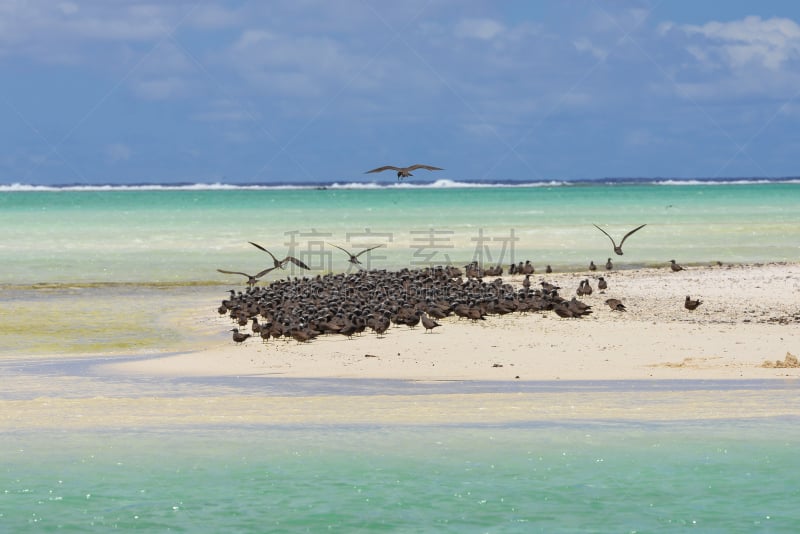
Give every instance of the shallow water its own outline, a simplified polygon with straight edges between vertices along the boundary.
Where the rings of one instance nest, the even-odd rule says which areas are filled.
[[[561,269],[583,269],[589,261],[604,262],[611,252],[610,241],[592,225],[600,225],[619,241],[626,231],[646,222],[647,226],[624,243],[625,256],[614,258],[620,267],[664,264],[673,257],[681,263],[800,261],[800,202],[800,183],[740,184],[736,185],[611,185],[514,188],[370,189],[319,190],[35,191],[0,192],[0,260],[5,266],[1,283],[13,285],[87,283],[243,283],[244,277],[218,274],[216,268],[254,273],[269,265],[269,257],[246,242],[255,241],[283,256],[287,252],[299,257],[317,272],[348,270],[347,258],[329,243],[355,250],[378,244],[386,245],[362,257],[367,268],[398,268],[450,263],[461,266],[475,259],[486,264],[519,262],[530,259],[539,270],[547,263]],[[267,278],[288,274],[277,270]],[[289,274],[301,274],[291,266]]]
[[[793,532],[797,526],[800,477],[794,468],[800,433],[796,411],[798,390],[795,382],[497,383],[409,383],[393,381],[167,378],[106,376],[103,363],[225,342],[229,333],[207,328],[227,288],[241,288],[244,278],[217,273],[217,268],[255,273],[269,263],[247,240],[299,256],[321,272],[346,270],[345,257],[328,242],[355,249],[379,243],[388,245],[363,258],[369,268],[395,268],[477,260],[492,264],[531,259],[539,271],[547,264],[573,271],[608,257],[611,243],[591,225],[596,223],[618,236],[644,222],[649,225],[625,242],[625,256],[614,258],[620,268],[663,264],[673,257],[681,263],[800,261],[800,183],[706,185],[627,184],[516,188],[103,191],[0,191],[0,369],[4,377],[0,467],[0,531],[53,530],[91,531],[124,530],[215,532],[311,531],[562,532],[742,531]],[[531,401],[529,410],[506,418],[508,395]],[[302,418],[269,411],[274,408],[300,411]]]
[[[625,532],[682,531],[692,527],[705,532],[759,531],[789,532],[796,528],[800,475],[794,466],[799,435],[797,420],[773,420],[661,424],[636,423],[532,424],[514,426],[384,427],[209,428],[175,431],[15,433],[0,435],[0,445],[6,452],[0,468],[0,528],[7,531],[68,529],[81,531],[142,530],[209,532],[319,531],[378,532],[392,531],[483,532]]]

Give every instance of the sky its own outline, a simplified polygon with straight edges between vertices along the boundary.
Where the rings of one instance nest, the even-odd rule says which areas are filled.
[[[421,163],[444,168],[443,172],[416,171],[412,180],[555,180],[648,177],[698,178],[799,176],[800,137],[800,2],[789,0],[738,1],[670,0],[483,1],[463,0],[232,0],[228,1],[58,0],[0,0],[0,183],[44,185],[147,183],[295,183],[396,181],[395,173],[363,174],[374,167]]]

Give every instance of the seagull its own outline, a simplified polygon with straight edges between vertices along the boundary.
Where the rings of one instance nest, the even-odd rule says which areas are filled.
[[[270,267],[254,275],[251,275],[243,272],[231,271],[221,269],[217,269],[218,272],[226,274],[238,274],[244,276],[248,278],[247,285],[250,287],[252,287],[257,283],[258,279],[275,269],[275,267]]]
[[[249,242],[250,244],[267,253],[271,256],[274,262],[274,268],[285,268],[285,263],[290,262],[301,268],[308,270],[310,269],[305,263],[295,257],[289,256],[286,257],[281,260],[279,260],[269,251],[265,248],[253,242]]]
[[[627,238],[632,234],[647,225],[645,224],[641,225],[632,230],[625,235],[620,242],[619,246],[615,243],[614,239],[604,230],[595,224],[594,226],[606,235],[611,241],[613,246],[614,252],[618,255],[623,255],[622,246]]]
[[[687,295],[684,303],[684,307],[688,310],[695,310],[701,303],[702,305],[702,301],[698,299],[694,300],[693,300]]]
[[[334,244],[328,243],[330,245],[338,248],[348,254],[350,263],[356,265],[361,265],[361,263],[358,259],[358,257],[365,253],[377,248],[385,246],[382,244],[365,249],[361,251],[356,254],[351,253],[345,249],[339,246]]]
[[[413,176],[412,171],[418,169],[425,169],[430,171],[445,170],[440,168],[428,165],[416,164],[408,167],[383,166],[366,172],[365,173],[376,173],[388,170],[392,170],[397,171],[397,176],[398,180],[407,177]]]

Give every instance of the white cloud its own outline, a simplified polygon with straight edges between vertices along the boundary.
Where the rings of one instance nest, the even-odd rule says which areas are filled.
[[[705,46],[694,45],[691,51],[695,57],[702,61],[718,61],[732,69],[743,69],[752,66],[760,66],[773,71],[783,68],[785,64],[800,57],[800,26],[790,19],[780,18],[762,19],[756,16],[749,16],[741,20],[726,22],[712,21],[700,26],[696,25],[684,25],[679,27],[687,36],[698,36],[705,39]]]
[[[596,58],[600,60],[605,60],[608,55],[608,51],[604,49],[594,45],[588,38],[582,37],[572,43],[579,52],[587,52]]]
[[[471,38],[483,40],[491,40],[502,34],[506,29],[504,25],[494,19],[482,18],[471,18],[467,19],[463,19],[457,23],[454,30],[457,37],[466,38]]]

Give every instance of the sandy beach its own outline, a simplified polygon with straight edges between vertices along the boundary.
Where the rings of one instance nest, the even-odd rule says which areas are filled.
[[[204,317],[204,328],[226,334],[216,344],[194,352],[104,365],[104,373],[131,375],[316,377],[327,378],[383,378],[421,381],[436,380],[575,380],[710,379],[797,378],[800,368],[791,366],[791,357],[800,354],[800,306],[796,296],[800,283],[800,264],[768,264],[688,267],[677,273],[668,268],[567,273],[535,274],[531,279],[549,281],[562,286],[561,295],[570,298],[581,279],[589,278],[596,291],[581,300],[593,306],[593,314],[579,319],[562,319],[550,311],[489,317],[484,321],[474,322],[452,316],[439,321],[443,325],[428,333],[421,327],[393,326],[382,339],[368,331],[351,339],[341,336],[323,336],[308,343],[254,338],[235,345],[230,338],[231,319],[214,315],[212,302],[207,310],[193,310],[194,317]],[[614,297],[625,302],[628,312],[611,311],[604,300]],[[682,307],[686,294],[704,301],[694,312]],[[609,288],[602,292],[596,290],[596,276],[605,276]],[[523,277],[506,277],[506,281],[519,284]],[[789,367],[773,365],[789,358]]]
[[[735,417],[799,416],[796,388],[800,370],[791,359],[800,352],[800,306],[796,298],[800,273],[798,264],[690,267],[674,274],[669,268],[547,275],[546,280],[559,284],[569,297],[582,279],[605,275],[609,289],[582,298],[595,312],[581,319],[564,319],[550,311],[490,317],[480,323],[449,316],[429,334],[420,327],[393,326],[382,339],[370,332],[354,337],[324,336],[309,342],[252,338],[238,345],[231,340],[231,320],[216,313],[217,302],[165,315],[165,320],[192,325],[203,347],[172,354],[148,354],[125,358],[88,356],[71,367],[52,359],[55,371],[44,376],[21,361],[5,367],[16,374],[1,405],[0,429],[186,427],[215,425],[336,424],[496,424],[537,421],[602,420],[701,420]],[[611,297],[624,301],[628,312],[615,312],[603,303]],[[687,294],[704,302],[693,312],[682,307]],[[472,390],[470,384],[495,384],[487,389]],[[321,379],[320,389],[302,379]],[[521,283],[521,277],[506,277],[513,283]]]

